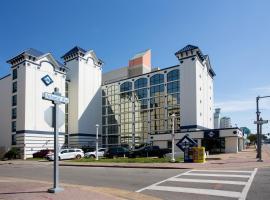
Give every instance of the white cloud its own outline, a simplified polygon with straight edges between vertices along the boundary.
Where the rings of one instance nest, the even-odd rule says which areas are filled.
[[[255,112],[256,108],[256,102],[255,97],[252,101],[252,99],[244,100],[232,100],[219,102],[215,103],[215,107],[220,108],[222,112],[227,112],[225,113],[232,112],[237,112],[254,110]],[[267,99],[260,99],[260,109],[263,110],[269,110],[270,108],[270,102],[269,98]]]
[[[270,85],[266,85],[268,86],[263,86],[250,89],[254,92],[260,93],[258,95],[260,94],[261,96],[264,95],[270,95]]]

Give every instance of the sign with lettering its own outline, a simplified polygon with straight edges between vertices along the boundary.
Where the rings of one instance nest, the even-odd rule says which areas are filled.
[[[176,143],[176,146],[180,148],[184,153],[186,149],[197,146],[197,144],[192,138],[191,139],[187,133],[185,136],[178,141],[178,143]]]
[[[69,103],[69,99],[66,97],[57,95],[50,93],[44,92],[42,96],[43,99],[53,101],[53,102],[66,104]]]

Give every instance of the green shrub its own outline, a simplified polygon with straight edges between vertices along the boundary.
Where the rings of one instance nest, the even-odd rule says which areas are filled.
[[[9,159],[13,159],[20,158],[20,152],[19,148],[14,147],[12,148],[7,152],[5,153],[4,158]]]

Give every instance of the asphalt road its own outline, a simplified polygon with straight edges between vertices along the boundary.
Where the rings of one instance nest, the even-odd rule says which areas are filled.
[[[202,200],[206,199],[210,200],[215,199],[237,199],[236,196],[244,194],[244,188],[248,186],[247,195],[247,199],[253,200],[266,199],[270,199],[270,192],[269,188],[270,182],[270,168],[258,169],[255,174],[255,169],[249,169],[238,173],[239,169],[235,172],[225,170],[221,172],[215,171],[166,170],[162,169],[139,169],[117,168],[109,168],[77,167],[60,167],[60,182],[83,185],[108,187],[140,192],[158,197],[164,199],[176,200],[183,199],[198,199]],[[0,176],[33,179],[47,181],[52,181],[52,173],[53,169],[51,163],[41,163],[37,165],[0,165]],[[213,190],[221,191],[221,196],[213,196]],[[249,182],[251,175],[254,174],[254,178]],[[206,193],[204,194],[199,194],[198,191]],[[214,179],[214,183],[208,182]],[[250,187],[247,183],[250,182]]]

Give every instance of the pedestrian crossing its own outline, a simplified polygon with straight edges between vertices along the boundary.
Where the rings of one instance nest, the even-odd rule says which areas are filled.
[[[225,197],[242,200],[246,199],[249,189],[256,174],[258,168],[254,168],[256,169],[250,171],[230,170],[191,170],[177,175],[143,188],[136,191],[137,192],[144,192],[159,191],[171,193],[171,192],[176,193],[189,194],[198,195],[198,197],[201,195],[205,195],[217,197],[215,199],[223,198]]]

